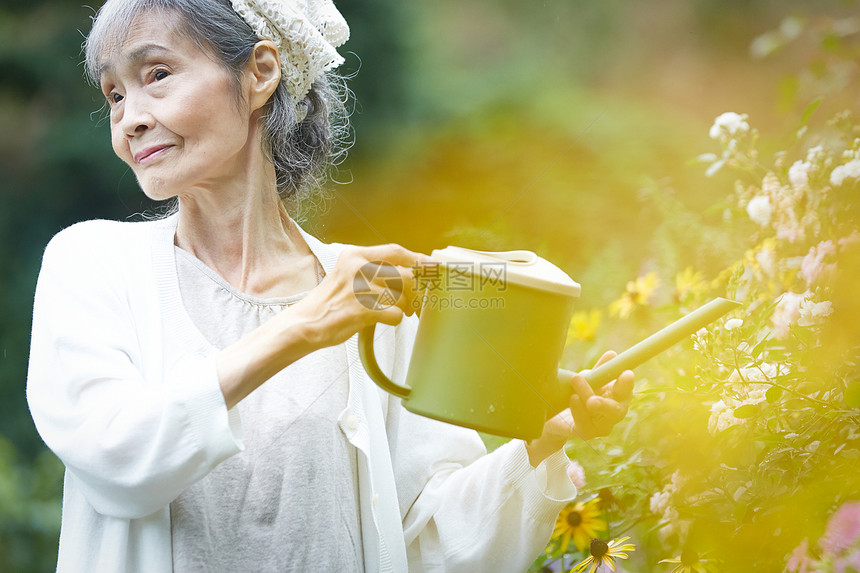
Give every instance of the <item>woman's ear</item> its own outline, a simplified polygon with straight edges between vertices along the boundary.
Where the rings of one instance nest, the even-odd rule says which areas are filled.
[[[256,43],[246,68],[246,79],[248,83],[250,111],[252,112],[263,107],[269,100],[279,84],[281,77],[281,67],[279,53],[275,44],[267,39]]]

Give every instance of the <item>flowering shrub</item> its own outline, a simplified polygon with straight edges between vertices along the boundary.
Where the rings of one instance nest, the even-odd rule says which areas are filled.
[[[588,515],[604,546],[629,535],[636,549],[622,566],[634,571],[721,571],[860,572],[860,366],[860,230],[860,124],[850,112],[842,112],[811,129],[808,123],[817,101],[783,150],[763,156],[760,134],[746,114],[726,113],[717,117],[708,134],[720,150],[700,156],[706,177],[735,179],[734,188],[721,208],[723,228],[705,230],[689,240],[707,241],[722,234],[725,244],[738,249],[734,261],[710,274],[690,264],[678,272],[664,267],[633,280],[608,309],[579,311],[570,325],[568,343],[607,347],[610,333],[624,328],[639,338],[717,296],[728,296],[744,306],[637,371],[637,392],[627,420],[609,438],[592,443],[570,443],[569,454],[583,465],[588,482],[577,501],[562,514],[556,534],[533,570],[564,571],[589,557],[570,512],[595,507]],[[656,201],[672,201],[658,190],[648,196]],[[579,543],[562,542],[579,534]]]
[[[818,559],[810,556],[810,546],[805,538],[792,553],[786,566],[786,570],[793,573],[804,573],[812,571],[837,571],[841,573],[848,571],[860,571],[860,503],[853,502],[845,504],[836,511],[828,522],[826,531],[819,541]]]

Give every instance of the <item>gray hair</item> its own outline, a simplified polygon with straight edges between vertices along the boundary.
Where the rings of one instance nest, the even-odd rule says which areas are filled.
[[[294,105],[283,80],[268,103],[263,128],[263,151],[275,167],[278,193],[291,215],[298,220],[304,220],[312,210],[324,202],[324,184],[331,169],[344,159],[351,140],[346,102],[350,93],[342,77],[332,71],[316,79],[305,99]],[[228,0],[107,0],[94,17],[94,22],[84,44],[86,76],[92,84],[99,85],[106,59],[120,47],[138,15],[148,12],[179,15],[179,32],[185,34],[231,74],[238,96],[243,70],[260,38],[234,10]],[[307,112],[300,122],[297,107]]]

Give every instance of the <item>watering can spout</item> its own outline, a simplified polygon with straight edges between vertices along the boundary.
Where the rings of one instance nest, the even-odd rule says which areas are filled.
[[[655,333],[596,368],[579,372],[592,388],[596,390],[613,380],[626,370],[632,370],[730,311],[741,306],[738,302],[723,298],[717,298]],[[558,369],[558,378],[560,385],[559,393],[549,401],[549,418],[567,408],[572,394],[571,380],[576,373],[562,369]]]

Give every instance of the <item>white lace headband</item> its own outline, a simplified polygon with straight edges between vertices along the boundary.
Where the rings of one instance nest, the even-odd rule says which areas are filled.
[[[344,61],[335,48],[346,42],[349,37],[348,25],[331,0],[231,0],[233,8],[261,38],[273,41],[279,48],[283,78],[294,103],[302,102],[315,80],[325,72],[338,66]]]

